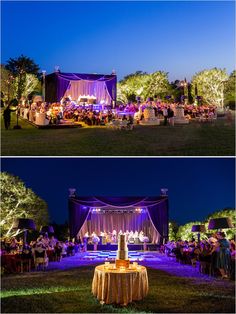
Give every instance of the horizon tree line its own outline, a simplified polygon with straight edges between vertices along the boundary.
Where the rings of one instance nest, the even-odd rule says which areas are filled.
[[[117,101],[122,103],[135,102],[139,100],[145,101],[149,98],[154,99],[160,99],[166,102],[181,102],[199,104],[204,103],[209,104],[213,104],[222,109],[225,105],[230,105],[232,109],[235,109],[235,91],[236,73],[235,69],[229,76],[225,69],[220,69],[216,67],[208,70],[202,70],[196,73],[192,78],[191,82],[187,82],[186,79],[169,82],[168,76],[168,72],[161,71],[157,71],[150,73],[139,71],[127,75],[117,83]],[[42,95],[42,74],[39,65],[31,58],[22,55],[16,58],[10,58],[5,65],[1,64],[1,106],[11,103],[16,104],[22,99],[31,100],[34,95]]]

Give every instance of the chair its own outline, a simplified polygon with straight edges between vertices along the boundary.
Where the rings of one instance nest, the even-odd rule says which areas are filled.
[[[127,129],[128,120],[127,122],[127,120],[123,120],[120,122],[119,129],[119,130],[126,129]]]
[[[31,262],[32,256],[31,252],[26,253],[22,252],[24,253],[20,254],[20,260],[21,272],[22,274],[24,270],[25,270],[29,272],[31,271]]]
[[[40,265],[42,266],[43,270],[45,270],[48,266],[48,258],[46,253],[46,249],[44,249],[40,247],[36,248],[35,247],[34,253],[34,257],[35,269],[37,270]]]

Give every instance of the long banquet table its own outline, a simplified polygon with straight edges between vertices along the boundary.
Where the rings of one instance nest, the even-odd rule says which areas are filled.
[[[127,305],[133,301],[141,300],[147,295],[148,291],[148,277],[146,268],[144,266],[140,266],[134,269],[113,269],[114,265],[110,264],[110,268],[106,268],[105,265],[98,265],[95,269],[92,285],[92,291],[93,295],[97,297],[101,304],[108,304],[115,303],[123,305]]]

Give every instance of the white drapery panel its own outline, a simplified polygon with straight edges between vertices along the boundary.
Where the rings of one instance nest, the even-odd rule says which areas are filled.
[[[159,243],[160,235],[151,222],[149,216],[147,212],[139,213],[134,212],[132,213],[125,212],[121,213],[117,213],[113,211],[114,212],[108,213],[110,212],[102,213],[91,213],[91,219],[86,220],[80,231],[78,235],[82,238],[87,231],[90,234],[95,231],[97,235],[100,235],[100,232],[111,232],[116,229],[117,233],[121,230],[125,232],[126,230],[135,232],[136,231],[143,231],[145,235],[149,237],[150,242],[155,243]]]
[[[73,101],[74,100],[78,100],[79,96],[89,95],[90,96],[95,96],[96,98],[96,102],[99,103],[102,101],[106,104],[110,105],[111,101],[111,98],[107,90],[106,83],[103,81],[96,81],[80,80],[78,81],[71,81],[69,86],[64,96],[65,97],[71,96]]]

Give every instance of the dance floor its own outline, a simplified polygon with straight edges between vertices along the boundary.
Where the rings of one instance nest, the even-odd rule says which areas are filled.
[[[115,261],[116,257],[116,251],[90,251],[92,252],[87,252],[82,256],[81,257],[82,260],[88,260],[107,261]],[[153,252],[147,252],[133,251],[129,251],[128,256],[131,262],[132,261],[144,261],[152,259],[150,260],[160,261],[160,258],[158,258],[157,253]]]
[[[129,251],[129,258],[131,262],[137,261],[140,264],[153,269],[158,269],[166,272],[172,275],[180,277],[189,278],[196,278],[194,279],[204,278],[205,281],[212,281],[216,280],[216,278],[201,274],[198,267],[192,267],[191,265],[181,264],[176,262],[175,258],[170,258],[165,255],[158,252]],[[53,270],[66,270],[83,266],[94,266],[102,263],[105,261],[115,262],[116,252],[112,251],[88,251],[83,253],[77,253],[73,256],[63,258],[60,262],[50,262],[48,266],[48,271]]]

